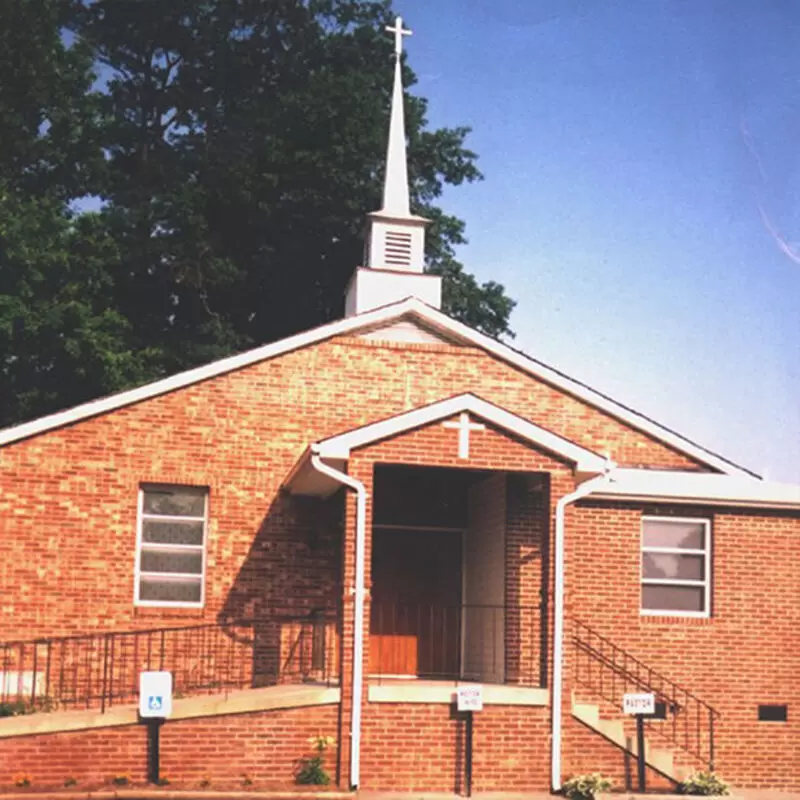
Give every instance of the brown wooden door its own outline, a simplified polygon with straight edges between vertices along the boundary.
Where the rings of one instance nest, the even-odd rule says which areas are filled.
[[[369,669],[370,673],[383,675],[454,676],[458,674],[460,651],[462,574],[462,541],[460,532],[392,529],[377,529],[373,536],[372,581],[372,602]]]

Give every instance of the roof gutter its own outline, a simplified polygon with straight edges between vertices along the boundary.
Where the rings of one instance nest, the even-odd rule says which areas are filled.
[[[314,469],[342,485],[354,491],[356,495],[356,543],[355,564],[354,609],[353,669],[352,684],[353,691],[351,717],[350,778],[351,789],[359,786],[360,767],[361,717],[362,713],[364,633],[366,507],[367,493],[363,483],[331,467],[323,462],[318,450],[318,445],[311,445],[311,463]]]
[[[621,492],[596,492],[597,498],[607,501],[620,501],[642,503],[646,502],[651,503],[687,504],[714,507],[754,509],[778,511],[800,510],[800,499],[794,501],[763,499],[764,500],[736,497],[711,497],[701,494],[680,494]]]
[[[607,461],[604,473],[583,483],[573,492],[560,498],[556,507],[554,577],[554,629],[553,652],[551,768],[551,785],[553,791],[560,791],[561,785],[562,698],[563,678],[564,624],[564,599],[565,577],[564,563],[565,547],[565,511],[567,506],[589,495],[601,486],[609,483],[615,465],[611,461]]]

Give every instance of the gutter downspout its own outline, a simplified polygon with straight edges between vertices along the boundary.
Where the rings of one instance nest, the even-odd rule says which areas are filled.
[[[551,776],[552,790],[558,792],[561,788],[562,697],[564,634],[564,561],[565,539],[565,511],[567,506],[589,495],[600,486],[609,482],[613,471],[616,465],[609,460],[606,465],[604,473],[582,484],[573,492],[562,497],[557,503],[555,529],[554,590],[553,686],[552,705]]]
[[[358,788],[360,773],[360,752],[363,679],[363,654],[364,650],[363,633],[364,629],[365,575],[365,538],[367,493],[363,483],[337,470],[323,462],[315,445],[311,445],[311,464],[314,469],[355,492],[356,496],[356,537],[354,603],[353,683],[353,697],[351,717],[350,783],[352,788]]]

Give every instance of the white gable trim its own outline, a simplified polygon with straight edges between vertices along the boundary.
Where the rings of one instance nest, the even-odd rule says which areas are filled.
[[[800,509],[800,486],[755,480],[736,476],[691,472],[619,468],[612,472],[608,482],[592,493],[592,499],[624,500],[678,503],[682,502],[708,505],[781,509]]]
[[[449,339],[479,348],[499,359],[585,402],[690,457],[725,474],[754,478],[753,473],[713,453],[627,407],[492,338],[480,333],[413,298],[408,299],[356,316],[336,321],[297,335],[201,366],[157,381],[0,431],[0,446],[7,444],[192,385],[247,366],[338,336],[347,335],[397,320],[405,316],[415,318]]]
[[[453,416],[462,412],[467,412],[482,420],[500,428],[534,446],[541,448],[574,464],[577,473],[598,474],[604,471],[607,460],[531,422],[472,394],[467,393],[411,410],[390,418],[376,422],[318,442],[312,449],[324,459],[347,460],[353,450]]]

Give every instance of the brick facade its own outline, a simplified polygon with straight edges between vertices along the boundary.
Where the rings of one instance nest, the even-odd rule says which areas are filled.
[[[255,788],[273,787],[285,789],[292,786],[299,759],[312,755],[308,739],[313,735],[336,736],[338,711],[336,705],[252,713],[167,722],[160,732],[161,775],[177,786],[196,789],[207,780],[213,788],[242,789],[251,781]],[[63,787],[68,777],[76,778],[80,788],[109,788],[115,776],[127,776],[132,784],[143,784],[147,777],[147,733],[143,725],[130,725],[97,730],[28,736],[0,741],[0,787],[11,787],[16,776],[26,773],[35,789]]]
[[[475,348],[337,338],[1,448],[0,459],[0,640],[139,628],[272,614],[294,614],[340,606],[341,706],[175,723],[165,738],[165,771],[190,782],[201,779],[204,763],[218,764],[219,773],[291,776],[287,765],[305,752],[307,736],[330,730],[340,744],[335,758],[343,786],[349,779],[349,722],[353,704],[352,667],[355,501],[338,493],[327,501],[289,497],[281,487],[310,442],[468,391],[624,466],[695,470],[705,468],[685,455]],[[727,509],[675,509],[585,502],[567,513],[567,611],[720,709],[718,765],[724,776],[743,785],[762,786],[796,781],[791,764],[799,746],[797,674],[800,664],[791,644],[800,625],[798,585],[791,566],[800,563],[800,521],[796,516]],[[436,423],[353,452],[347,471],[368,487],[367,530],[371,530],[374,468],[387,464],[479,469],[506,477],[506,603],[512,607],[543,605],[543,622],[519,649],[517,669],[528,673],[537,661],[545,678],[550,675],[553,516],[556,500],[576,488],[570,465],[491,426],[472,434],[469,462],[457,458],[457,432]],[[132,603],[138,486],[148,482],[209,487],[206,606],[199,610],[138,608]],[[446,705],[371,704],[363,692],[362,787],[457,790],[462,724]],[[639,616],[640,523],[643,512],[709,516],[713,529],[713,617],[707,620]],[[549,783],[549,708],[494,706],[481,713],[476,730],[475,789],[546,788]],[[43,751],[62,764],[101,763],[103,773],[141,769],[127,750],[139,750],[139,728],[0,740],[0,759],[34,771]],[[623,756],[569,717],[572,687],[566,662],[564,772],[591,767],[586,755],[596,753],[597,765],[622,774]],[[788,724],[757,723],[759,702],[789,703]],[[227,730],[241,750],[206,749]],[[369,602],[363,632],[369,644]],[[372,541],[367,537],[367,587]]]

